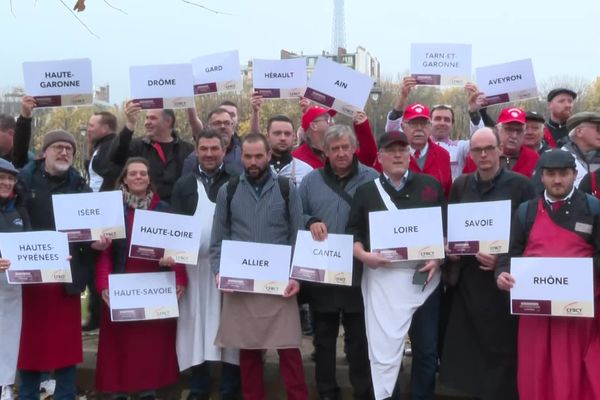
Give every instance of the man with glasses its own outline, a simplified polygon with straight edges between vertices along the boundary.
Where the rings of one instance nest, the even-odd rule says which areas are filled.
[[[325,155],[323,147],[323,138],[325,133],[330,126],[334,124],[333,117],[337,112],[331,109],[327,109],[317,106],[313,106],[308,108],[302,117],[302,121],[301,126],[305,133],[305,142],[292,152],[292,156],[307,163],[314,168],[322,168],[325,164]],[[376,143],[370,128],[369,123],[364,112],[357,112],[354,118],[354,127],[358,142],[358,146],[356,153],[358,160],[367,166],[371,166],[375,161],[377,150]]]
[[[175,129],[175,115],[172,109],[155,109],[146,111],[144,128],[145,132],[144,136],[133,138],[137,118],[141,110],[140,104],[129,100],[125,106],[126,124],[117,137],[111,150],[111,161],[118,165],[124,165],[127,159],[136,156],[146,158],[150,165],[150,176],[160,198],[169,203],[174,182],[181,176],[185,158],[194,150],[194,146],[190,143],[181,139]]]
[[[600,113],[596,112],[580,112],[569,118],[566,125],[569,132],[570,141],[565,144],[561,149],[569,152],[574,156],[576,163],[577,175],[575,181],[575,187],[577,187],[585,175],[593,172],[600,168]]]
[[[440,367],[440,380],[443,384],[480,399],[490,399],[506,400],[518,398],[516,384],[516,346],[517,318],[510,315],[508,296],[497,289],[494,272],[497,262],[497,255],[479,252],[475,255],[461,256],[449,256],[449,261],[444,267],[449,277],[446,282],[452,286],[449,317]],[[519,204],[534,197],[533,186],[526,177],[500,167],[500,141],[498,136],[491,128],[483,128],[476,131],[470,139],[470,155],[477,169],[474,173],[461,175],[453,184],[448,203],[465,203],[510,200],[513,214]]]
[[[524,145],[524,139],[526,119],[526,115],[523,109],[515,107],[505,108],[501,111],[496,127],[500,140],[500,148],[503,152],[500,156],[500,163],[502,167],[526,176],[530,178],[533,176],[536,164],[539,158],[537,152]],[[468,157],[463,172],[468,173],[476,172],[477,168],[471,157]]]
[[[56,382],[55,399],[74,399],[76,395],[76,364],[83,361],[81,326],[81,315],[80,294],[84,289],[95,264],[94,253],[90,248],[101,249],[102,243],[70,243],[69,247],[72,283],[52,283],[23,285],[22,295],[23,303],[22,329],[18,365],[20,376],[19,398],[27,400],[40,399],[39,389],[43,371],[53,371]],[[55,230],[52,200],[53,194],[92,192],[73,165],[76,142],[72,134],[63,130],[56,130],[47,133],[43,139],[42,149],[43,155],[41,159],[29,162],[20,173],[19,179],[26,194],[24,204],[29,214],[32,230]]]

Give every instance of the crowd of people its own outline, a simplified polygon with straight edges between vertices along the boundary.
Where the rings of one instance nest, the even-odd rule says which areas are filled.
[[[40,383],[50,372],[56,381],[55,400],[76,398],[76,365],[83,361],[80,295],[88,285],[91,293],[89,329],[99,328],[95,390],[120,400],[133,394],[144,400],[155,399],[157,389],[176,383],[181,371],[190,370],[188,400],[210,399],[212,363],[220,363],[220,399],[262,400],[268,398],[263,376],[264,350],[278,351],[281,376],[289,400],[309,399],[300,350],[302,337],[299,304],[309,304],[313,335],[316,387],[320,400],[342,398],[336,378],[336,342],[341,324],[354,399],[400,399],[399,376],[408,336],[411,344],[410,399],[433,399],[437,374],[442,384],[478,399],[591,400],[600,398],[600,205],[600,112],[571,113],[577,94],[568,88],[557,88],[547,93],[548,117],[508,105],[494,122],[487,112],[484,96],[472,83],[465,86],[471,128],[467,139],[454,140],[454,109],[448,105],[405,104],[417,81],[407,76],[387,118],[386,130],[376,137],[364,112],[355,113],[352,127],[335,123],[336,112],[300,99],[301,125],[284,115],[269,116],[267,127],[259,126],[263,98],[252,94],[251,132],[238,132],[238,106],[226,101],[201,121],[195,108],[187,111],[195,144],[184,141],[176,129],[175,113],[168,109],[145,110],[144,133],[134,131],[143,109],[132,100],[124,106],[125,126],[118,132],[116,115],[99,111],[89,119],[87,132],[92,144],[82,172],[72,166],[77,147],[75,137],[64,129],[45,132],[38,157],[30,151],[35,98],[23,96],[19,118],[0,114],[0,232],[55,230],[52,195],[121,190],[127,238],[69,243],[72,283],[11,285],[0,273],[0,384],[7,393],[18,375],[20,400],[38,399]],[[371,248],[370,212],[440,207],[445,230],[448,204],[510,200],[512,223],[508,254],[449,255],[441,259],[396,262]],[[353,235],[353,273],[350,287],[289,279],[282,296],[217,289],[223,240],[294,245],[298,230],[309,230],[314,240],[324,241],[330,233]],[[516,282],[510,271],[510,257],[593,257],[595,318],[516,315],[510,313],[509,292]],[[128,255],[135,210],[163,211],[193,216],[202,232],[197,265],[183,265],[166,256],[157,261],[135,259]],[[179,318],[133,322],[110,321],[110,274],[155,272],[175,271]],[[10,270],[11,260],[0,257],[0,271]]]

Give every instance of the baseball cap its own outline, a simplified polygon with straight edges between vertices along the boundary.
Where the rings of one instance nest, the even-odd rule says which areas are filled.
[[[386,132],[381,136],[379,140],[378,147],[380,149],[387,147],[394,143],[400,143],[404,145],[408,145],[408,141],[407,137],[404,132],[398,131],[389,131],[391,132]]]
[[[526,114],[523,109],[515,107],[510,108],[504,108],[501,112],[498,119],[497,123],[506,123],[515,122],[523,124],[527,123],[526,122]]]
[[[327,109],[322,107],[316,106],[311,107],[309,109],[303,114],[301,124],[302,128],[306,131],[309,127],[312,122],[318,117],[326,113],[332,116],[336,115],[336,111],[332,109]]]
[[[405,109],[402,117],[404,121],[409,121],[416,118],[425,118],[430,121],[430,113],[429,108],[424,105],[419,103],[408,105]]]

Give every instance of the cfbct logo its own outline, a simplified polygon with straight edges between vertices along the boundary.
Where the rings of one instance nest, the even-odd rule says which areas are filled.
[[[346,282],[346,277],[344,273],[338,273],[334,275],[334,279],[336,283],[345,284]]]
[[[273,281],[269,282],[267,282],[264,287],[265,287],[265,291],[268,293],[274,293],[278,292],[279,288],[277,284],[277,282]]]
[[[435,250],[428,246],[419,250],[419,255],[422,257],[431,257],[435,255]]]
[[[583,307],[580,306],[579,302],[575,302],[565,305],[563,309],[566,314],[571,315],[582,315],[583,313]]]
[[[52,272],[52,276],[54,280],[58,282],[62,282],[66,280],[66,274],[64,270],[57,270]]]

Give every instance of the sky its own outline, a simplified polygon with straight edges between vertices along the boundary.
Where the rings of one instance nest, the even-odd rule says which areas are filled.
[[[60,0],[8,0],[0,3],[0,30],[3,40],[3,55],[0,61],[0,92],[7,92],[14,86],[23,86],[22,62],[75,58],[88,58],[92,59],[93,79],[95,84],[111,83],[111,103],[119,102],[129,96],[129,65],[184,63],[197,56],[238,49],[242,65],[253,58],[278,59],[281,49],[307,54],[317,54],[332,47],[333,0],[193,0],[189,1],[229,14],[217,14],[180,0],[86,0],[87,9],[77,15],[97,37],[87,31]],[[532,57],[537,82],[564,76],[591,81],[600,75],[600,54],[598,42],[600,35],[600,2],[585,0],[539,1],[505,0],[496,2],[457,0],[452,1],[362,0],[345,0],[346,47],[351,51],[358,46],[363,46],[380,61],[382,75],[395,79],[410,68],[410,43],[472,43],[473,68]],[[71,8],[77,0],[62,0]]]

